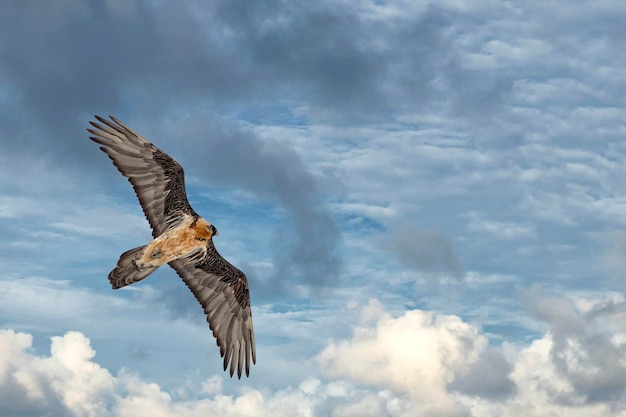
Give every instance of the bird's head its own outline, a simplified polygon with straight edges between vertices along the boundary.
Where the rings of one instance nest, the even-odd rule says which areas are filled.
[[[198,218],[195,225],[198,234],[205,238],[211,238],[219,235],[219,233],[214,225],[202,218]]]

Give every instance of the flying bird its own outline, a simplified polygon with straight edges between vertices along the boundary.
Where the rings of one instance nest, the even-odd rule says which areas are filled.
[[[240,379],[243,367],[248,377],[251,363],[257,363],[248,283],[245,274],[222,257],[217,251],[212,239],[219,234],[214,225],[198,215],[189,204],[186,193],[183,168],[171,157],[111,115],[109,120],[95,115],[98,122],[90,121],[90,139],[101,145],[100,149],[107,154],[117,168],[131,183],[146,217],[151,227],[154,240],[147,244],[124,252],[108,278],[114,290],[142,280],[166,263],[174,269],[192,292],[204,310],[209,325],[220,349],[225,372],[230,362],[230,377],[237,369],[237,375]]]

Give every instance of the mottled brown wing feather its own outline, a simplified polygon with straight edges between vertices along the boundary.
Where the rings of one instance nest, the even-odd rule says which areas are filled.
[[[144,213],[152,228],[154,237],[158,236],[169,227],[176,226],[181,220],[184,213],[191,214],[197,216],[188,202],[185,189],[183,169],[176,161],[137,133],[115,118],[109,115],[111,121],[98,116],[94,117],[101,123],[89,122],[94,129],[86,129],[93,135],[90,139],[101,145],[100,149],[107,154],[121,173],[128,178],[134,189]]]
[[[198,262],[185,258],[176,260],[169,263],[176,271],[190,289],[203,308],[207,316],[207,320],[220,349],[220,353],[224,360],[224,371],[230,366],[230,374],[232,378],[236,368],[238,377],[241,378],[243,367],[248,377],[251,363],[256,363],[256,354],[248,284],[245,274],[225,260],[216,250],[210,239],[207,248],[207,255]]]

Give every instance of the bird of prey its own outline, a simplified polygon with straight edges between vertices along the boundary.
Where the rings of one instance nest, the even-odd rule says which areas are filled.
[[[225,372],[230,362],[230,377],[237,369],[237,377],[241,378],[243,366],[248,377],[251,363],[256,363],[255,345],[248,284],[245,274],[225,260],[216,250],[212,238],[218,235],[217,229],[194,211],[187,200],[182,167],[168,155],[114,117],[109,116],[111,120],[95,116],[100,123],[90,121],[90,139],[101,145],[100,149],[108,155],[118,169],[131,183],[146,217],[152,229],[153,241],[145,245],[124,252],[108,278],[114,290],[144,279],[166,262],[177,272],[201,305],[220,350]]]

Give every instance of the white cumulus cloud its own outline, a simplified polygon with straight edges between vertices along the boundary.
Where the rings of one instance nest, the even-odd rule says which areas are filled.
[[[612,396],[596,392],[608,385],[599,378],[584,378],[587,370],[622,363],[626,337],[604,338],[596,327],[616,328],[622,325],[624,299],[616,295],[609,300],[549,298],[535,288],[525,296],[551,327],[546,333],[525,346],[492,346],[480,329],[453,315],[440,315],[420,310],[409,310],[394,318],[378,300],[372,299],[361,311],[360,323],[353,328],[352,336],[342,340],[331,340],[316,356],[321,373],[289,386],[252,388],[243,380],[234,393],[224,389],[221,375],[208,376],[203,382],[169,390],[124,368],[115,375],[94,360],[96,353],[85,335],[75,331],[51,338],[50,354],[43,355],[33,350],[33,335],[8,329],[0,331],[0,416],[134,417],[139,415],[195,417],[216,416],[336,417],[382,416],[410,417],[419,416],[470,416],[479,417],[504,416],[626,416],[623,397],[614,385],[622,379],[609,378]],[[601,361],[591,350],[598,345],[613,356],[610,361]],[[537,305],[548,303],[542,310]],[[615,377],[610,369],[602,369]]]
[[[375,323],[355,328],[352,339],[331,343],[319,356],[320,361],[330,374],[336,377],[345,378],[354,383],[371,385],[380,389],[390,389],[400,395],[408,395],[419,412],[428,415],[461,415],[461,406],[446,386],[454,381],[457,374],[464,372],[472,364],[477,361],[479,354],[487,343],[486,338],[478,333],[476,329],[455,316],[436,316],[428,312],[417,310],[408,311],[400,317],[394,318],[377,307],[379,302],[372,300],[366,310],[370,320],[374,319]]]

